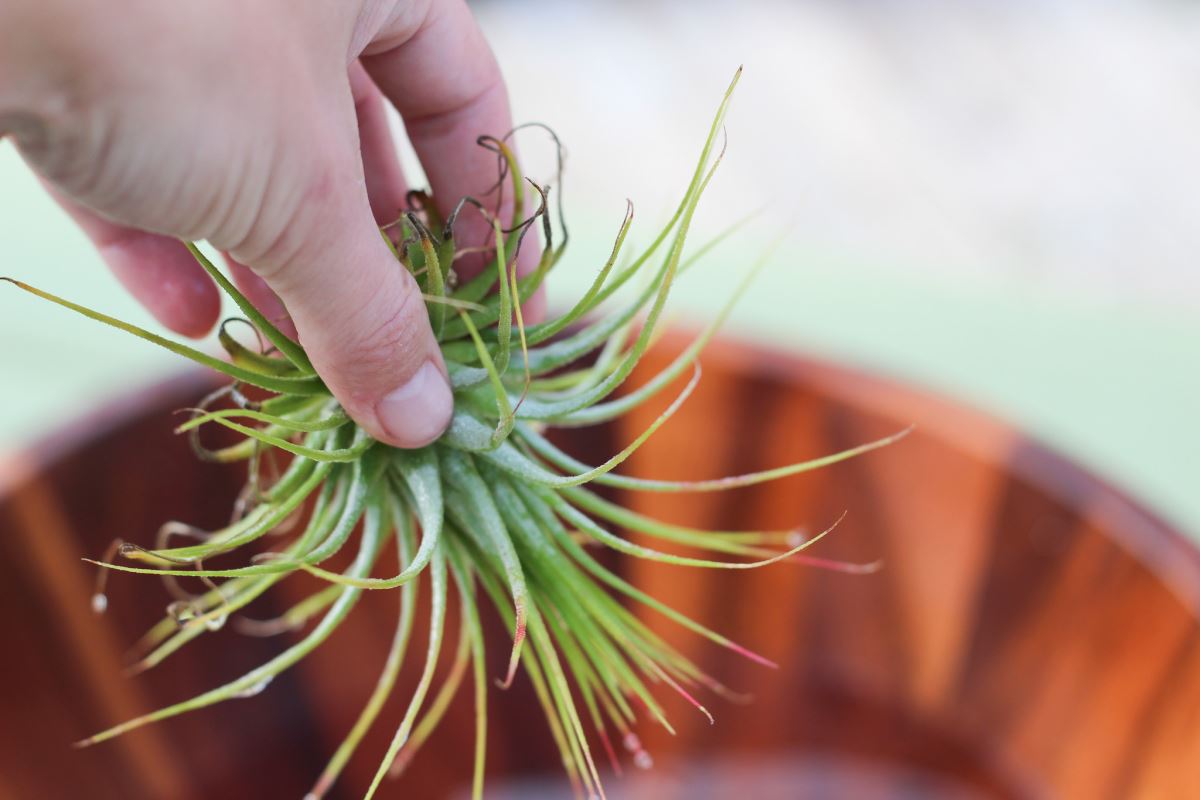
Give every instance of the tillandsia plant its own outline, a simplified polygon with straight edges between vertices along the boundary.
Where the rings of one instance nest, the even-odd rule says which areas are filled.
[[[465,680],[473,684],[476,722],[473,793],[482,795],[488,687],[479,604],[489,601],[509,627],[513,644],[502,688],[522,669],[536,694],[570,780],[580,796],[604,797],[588,728],[616,765],[613,732],[632,751],[635,764],[649,763],[632,729],[641,715],[671,728],[654,690],[666,686],[709,715],[693,694],[698,687],[724,693],[724,687],[652,631],[622,600],[637,601],[723,647],[767,665],[772,663],[647,595],[606,567],[589,550],[598,545],[638,558],[697,568],[748,569],[797,558],[829,531],[807,539],[795,531],[707,531],[658,522],[601,498],[588,483],[659,492],[727,490],[802,472],[880,447],[896,436],[810,462],[715,480],[676,482],[632,478],[612,472],[669,418],[697,384],[699,354],[728,313],[728,306],[659,374],[635,391],[614,395],[649,347],[674,280],[727,231],[685,259],[684,247],[698,202],[721,158],[716,144],[737,78],[733,78],[716,114],[690,182],[672,218],[642,254],[616,267],[633,218],[630,206],[609,257],[588,290],[567,312],[550,321],[526,326],[520,308],[562,258],[566,238],[560,211],[552,225],[547,189],[521,176],[506,137],[479,140],[497,154],[501,181],[512,194],[512,219],[504,220],[469,198],[493,225],[492,268],[460,285],[454,277],[454,259],[466,251],[454,239],[454,216],[439,220],[428,195],[413,195],[410,210],[385,232],[400,267],[411,271],[421,285],[454,389],[453,421],[439,441],[418,450],[399,450],[375,442],[342,411],[299,346],[268,322],[194,246],[189,249],[265,340],[259,349],[241,343],[224,324],[218,336],[230,359],[222,360],[15,281],[32,293],[181,354],[232,378],[181,425],[203,457],[220,462],[247,461],[249,477],[229,525],[213,532],[168,522],[152,549],[125,542],[100,562],[101,582],[93,601],[100,612],[106,604],[102,578],[113,571],[161,576],[176,596],[164,618],[145,635],[139,669],[149,669],[223,623],[288,576],[306,572],[328,583],[266,628],[278,631],[314,627],[272,660],[217,688],[94,735],[81,744],[97,744],[147,724],[233,698],[251,696],[322,644],[345,619],[366,590],[398,590],[401,610],[382,671],[357,720],[316,781],[309,798],[325,795],[393,692],[415,620],[418,581],[429,581],[429,630],[421,675],[366,795],[373,796],[386,774],[398,772],[427,740]],[[599,467],[582,464],[545,438],[545,426],[582,426],[611,421],[690,373],[685,389],[641,435]],[[672,555],[617,535],[611,525],[737,561]],[[515,254],[536,226],[545,244],[536,271],[518,277]],[[216,558],[244,553],[266,535],[291,532],[286,545],[243,559],[242,566],[212,568]],[[448,671],[439,669],[451,591],[462,621]],[[629,302],[606,314],[596,314],[602,303],[637,276],[647,278]],[[198,432],[217,425],[240,437],[233,445],[206,450]],[[400,560],[393,570],[377,564],[392,539]],[[331,559],[349,547],[356,551],[347,568],[333,569]],[[271,453],[290,453],[290,462],[272,477]],[[182,578],[202,580],[204,592],[184,592]]]

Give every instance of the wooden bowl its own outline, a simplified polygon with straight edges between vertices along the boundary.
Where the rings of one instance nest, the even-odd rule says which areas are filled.
[[[775,672],[723,651],[649,612],[645,621],[729,685],[755,695],[747,704],[703,698],[718,720],[714,727],[682,701],[665,698],[678,737],[646,723],[639,733],[656,766],[606,781],[610,798],[982,797],[1200,797],[1200,556],[1187,540],[1081,469],[991,419],[905,387],[815,362],[722,342],[707,351],[700,390],[623,470],[632,475],[696,479],[752,470],[840,450],[916,423],[917,431],[895,446],[820,471],[720,495],[620,495],[621,502],[668,520],[725,528],[825,526],[846,510],[845,522],[813,552],[826,558],[886,562],[875,575],[855,576],[784,563],[757,572],[720,573],[613,560],[640,587],[780,663]],[[329,643],[258,696],[194,712],[92,748],[73,750],[69,743],[116,722],[222,683],[281,651],[288,639],[245,638],[225,629],[143,676],[123,677],[126,650],[161,613],[167,598],[154,580],[119,575],[111,581],[109,613],[96,617],[89,608],[94,573],[79,557],[97,557],[115,536],[148,543],[160,523],[173,517],[209,527],[222,523],[242,479],[238,469],[198,463],[172,429],[171,410],[195,402],[209,380],[193,375],[148,392],[66,431],[0,468],[0,626],[6,646],[0,665],[0,798],[301,798],[356,716],[379,670],[395,612],[394,595],[373,592]],[[509,692],[492,692],[487,797],[569,797],[550,737],[528,686],[521,680]],[[469,778],[472,703],[463,697],[405,776],[381,797],[463,798]],[[415,677],[407,671],[381,725],[355,757],[332,796],[361,797]],[[568,432],[560,439],[585,460],[600,461],[641,431],[659,409],[650,408],[612,426]],[[258,618],[278,613],[299,596],[285,584],[253,609]],[[669,336],[638,373],[664,364],[684,340]],[[504,660],[504,630],[492,616],[492,650]]]

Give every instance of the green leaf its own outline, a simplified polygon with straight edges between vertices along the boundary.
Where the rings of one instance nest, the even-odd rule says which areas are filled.
[[[513,646],[503,686],[511,684],[518,665],[525,636],[529,603],[526,583],[522,565],[489,490],[467,455],[451,450],[444,450],[440,461],[447,483],[453,488],[459,501],[450,505],[450,512],[461,517],[461,526],[479,536],[493,549],[503,567],[512,597],[516,622],[513,634]]]
[[[417,599],[415,584],[410,584],[401,591],[396,629],[376,685],[356,721],[315,784],[310,794],[316,797],[323,797],[336,780],[365,735],[377,718],[385,702],[391,694],[402,666],[412,628]],[[401,568],[411,553],[411,525],[404,514],[394,521],[399,560]]]
[[[115,318],[67,300],[12,278],[0,277],[0,281],[5,281],[23,290],[94,320],[131,334],[224,374],[236,380],[274,392],[307,395],[328,393],[326,388],[318,377],[288,377],[269,375],[222,361],[209,355]]]
[[[230,682],[191,699],[130,720],[79,742],[77,746],[86,746],[102,742],[147,724],[230,699],[239,695],[257,694],[276,676],[296,663],[325,641],[342,622],[359,599],[362,590],[346,588],[315,629],[300,642],[261,666]],[[382,533],[377,525],[365,525],[363,535],[363,545],[347,573],[360,576],[368,573],[378,554],[378,545]]]
[[[200,250],[196,243],[184,241],[185,245],[194,258],[257,328],[298,370],[309,375],[315,375],[315,371],[309,359],[301,346],[286,336],[263,315]]]
[[[370,800],[400,750],[406,742],[422,703],[430,687],[440,651],[444,629],[447,590],[445,556],[438,550],[431,563],[432,580],[429,642],[424,667],[422,673],[404,716],[365,795],[364,800]]]
[[[915,428],[911,426],[892,435],[826,456],[771,469],[714,479],[678,481],[637,478],[613,473],[607,470],[595,474],[592,479],[601,484],[628,489],[659,492],[696,492],[723,491],[767,482],[832,465],[890,445],[906,437]],[[600,468],[592,468],[565,453],[531,429],[518,426],[517,431],[523,444],[528,445],[535,453],[561,469],[573,471],[580,470],[590,474]]]

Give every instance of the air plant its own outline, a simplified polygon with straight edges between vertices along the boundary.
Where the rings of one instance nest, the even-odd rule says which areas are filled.
[[[721,490],[763,482],[827,465],[885,445],[895,436],[810,462],[716,480],[677,482],[632,478],[613,471],[669,418],[697,384],[700,354],[755,270],[751,270],[721,313],[659,374],[635,391],[613,396],[650,345],[675,279],[726,233],[685,259],[684,248],[698,203],[721,157],[717,142],[737,78],[736,74],[715,115],[690,182],[671,220],[642,254],[616,267],[633,218],[629,207],[610,255],[587,292],[564,314],[544,323],[525,325],[520,307],[562,257],[566,240],[559,197],[557,243],[546,189],[521,175],[506,138],[479,140],[497,154],[501,180],[512,193],[512,218],[505,222],[470,198],[492,224],[495,254],[489,269],[460,285],[454,277],[454,260],[465,251],[454,239],[454,216],[440,220],[428,195],[414,194],[409,211],[385,234],[401,267],[417,277],[452,380],[455,408],[450,428],[437,442],[418,450],[397,450],[374,441],[345,414],[316,373],[302,347],[268,322],[193,244],[188,248],[270,346],[245,346],[223,325],[218,336],[230,359],[217,358],[16,281],[32,293],[171,350],[231,377],[233,384],[213,394],[181,425],[203,457],[219,462],[249,462],[249,479],[230,525],[210,533],[178,522],[165,524],[153,549],[123,542],[104,559],[94,607],[104,610],[103,577],[114,571],[161,576],[179,597],[144,638],[140,669],[149,669],[238,613],[280,581],[301,572],[327,583],[268,628],[294,631],[315,620],[312,630],[270,661],[215,689],[96,734],[80,744],[93,745],[155,721],[257,692],[326,641],[368,590],[398,590],[401,607],[383,669],[357,721],[316,781],[309,798],[325,795],[391,695],[408,648],[421,579],[429,582],[429,629],[423,671],[366,795],[372,797],[389,771],[398,772],[428,738],[465,680],[473,685],[476,721],[473,792],[482,795],[489,680],[479,606],[487,598],[511,630],[512,647],[501,688],[523,670],[541,705],[567,774],[580,796],[604,797],[588,727],[615,764],[614,733],[643,765],[649,760],[633,730],[640,715],[671,727],[654,689],[667,686],[712,719],[694,695],[698,687],[724,693],[725,688],[651,630],[622,601],[642,603],[710,641],[768,666],[771,662],[647,595],[602,564],[590,551],[597,544],[637,558],[696,568],[748,569],[797,558],[829,531],[807,538],[794,531],[706,531],[656,521],[607,501],[587,484],[664,492]],[[545,438],[545,426],[585,426],[613,419],[651,398],[691,371],[686,387],[642,434],[599,467],[582,464]],[[217,557],[240,552],[297,521],[286,544],[225,569],[208,566]],[[449,669],[435,688],[451,591],[458,593],[461,622]],[[733,561],[674,555],[627,539],[609,530],[610,525],[715,554]],[[539,220],[544,247],[536,271],[518,277],[514,255]],[[642,289],[614,313],[594,314],[619,288],[648,273]],[[237,443],[215,450],[201,446],[199,430],[216,425],[236,433]],[[394,538],[400,563],[378,578],[380,554]],[[206,591],[192,595],[173,582],[183,578],[201,579]],[[333,570],[331,559],[348,548],[357,550],[348,567]],[[271,454],[282,450],[292,459],[272,478]],[[538,207],[525,218],[526,200],[536,194]]]

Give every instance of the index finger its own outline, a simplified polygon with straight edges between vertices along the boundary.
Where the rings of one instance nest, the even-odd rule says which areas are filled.
[[[440,214],[447,215],[464,196],[473,196],[488,204],[495,201],[495,192],[490,193],[498,176],[496,154],[477,145],[479,135],[504,136],[512,127],[507,91],[493,53],[463,0],[434,0],[421,24],[409,35],[399,35],[400,44],[389,46],[386,39],[396,41],[395,32],[383,31],[382,48],[367,47],[361,60],[380,89],[399,111],[409,137],[427,175]],[[492,236],[490,227],[477,212],[465,212],[457,231],[467,244],[489,245]],[[536,247],[530,237],[518,258],[518,272],[528,274],[537,264]],[[481,259],[459,265],[466,279],[483,267]],[[511,211],[511,192],[506,192],[500,213],[503,221]]]

